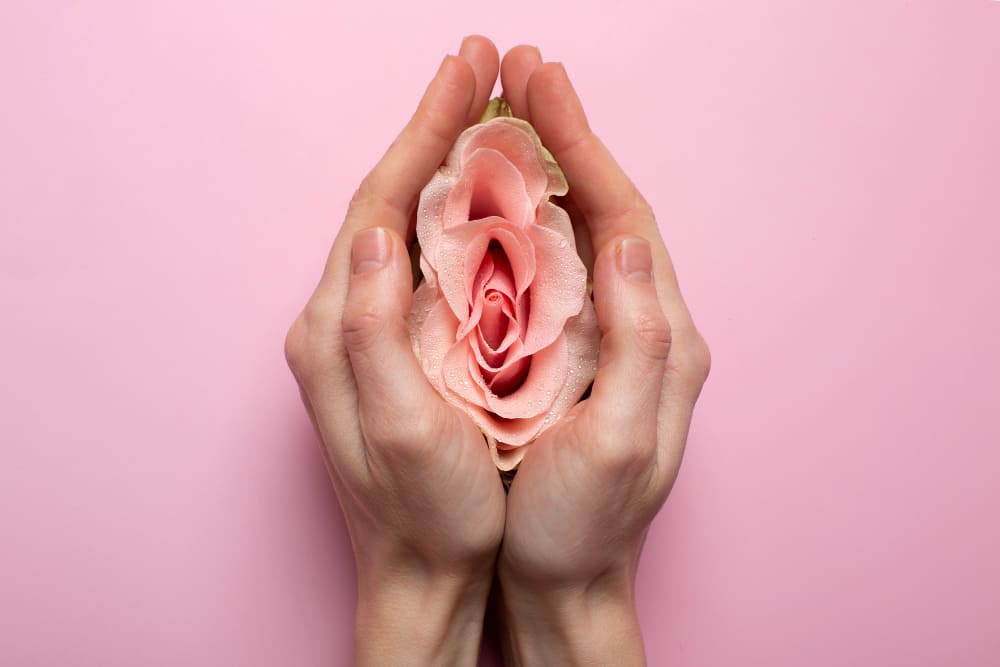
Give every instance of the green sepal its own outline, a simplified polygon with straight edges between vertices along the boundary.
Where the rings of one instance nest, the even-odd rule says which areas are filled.
[[[483,123],[498,117],[514,117],[506,100],[501,97],[497,97],[490,100],[484,112],[478,122]]]

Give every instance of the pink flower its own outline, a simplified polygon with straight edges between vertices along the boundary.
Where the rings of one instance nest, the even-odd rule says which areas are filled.
[[[577,403],[596,373],[599,332],[593,307],[587,292],[587,272],[577,253],[569,215],[548,199],[568,192],[567,181],[529,123],[508,116],[471,126],[459,137],[443,165],[422,192],[416,224],[424,279],[416,290],[409,324],[414,348],[432,385],[452,404],[466,411],[486,435],[497,466],[506,471],[516,466],[523,457],[527,445]]]

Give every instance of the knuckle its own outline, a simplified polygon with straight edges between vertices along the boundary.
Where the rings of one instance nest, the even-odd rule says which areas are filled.
[[[369,446],[384,456],[397,460],[423,460],[442,432],[435,411],[424,410],[422,406],[415,403],[411,406],[397,405],[388,410],[384,405],[376,410],[365,410],[362,415],[362,426]]]
[[[306,366],[308,333],[307,326],[304,313],[300,313],[293,321],[286,334],[284,342],[284,353],[286,362],[293,374],[299,375]]]
[[[601,217],[602,226],[615,231],[620,236],[632,236],[637,226],[652,235],[659,235],[654,209],[638,190],[634,190],[626,205],[604,212]]]
[[[334,326],[334,316],[326,309],[317,305],[313,298],[292,322],[286,334],[284,344],[284,352],[287,363],[294,376],[300,380],[305,380],[320,373],[328,371],[335,363],[339,348],[337,330]]]
[[[341,323],[341,331],[344,343],[348,349],[355,351],[365,351],[379,338],[386,325],[386,318],[383,312],[374,303],[355,300],[350,300],[345,308]]]
[[[613,439],[602,438],[597,445],[602,467],[609,471],[620,474],[628,474],[649,467],[654,450],[655,441],[637,434],[624,433]]]
[[[620,424],[616,427],[608,428],[613,422],[603,418],[601,427],[592,429],[590,437],[597,462],[606,471],[617,474],[628,473],[648,467],[655,456],[656,446],[656,437],[643,432],[635,422]]]
[[[654,210],[645,198],[637,190],[636,195],[636,200],[634,206],[634,208],[636,215],[655,224],[656,218]]]
[[[711,351],[704,337],[700,333],[695,336],[691,351],[693,370],[700,384],[704,384],[710,374],[712,361],[711,358]]]
[[[348,216],[363,208],[371,201],[372,195],[371,175],[369,173],[362,181],[351,197],[348,207]]]
[[[706,341],[698,332],[694,332],[691,336],[687,336],[683,346],[679,351],[675,360],[671,364],[675,380],[683,395],[687,395],[693,402],[698,398],[711,370],[711,353]]]
[[[672,332],[666,317],[660,312],[646,313],[638,315],[633,328],[635,339],[639,350],[647,357],[652,360],[662,362],[667,359],[672,343]]]

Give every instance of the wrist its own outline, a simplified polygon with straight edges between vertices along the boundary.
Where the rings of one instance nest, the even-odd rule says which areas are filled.
[[[525,586],[514,577],[501,571],[499,575],[500,587],[498,610],[502,617],[502,632],[501,641],[506,664],[521,667],[558,664],[587,665],[646,665],[640,627],[635,607],[633,579],[627,574],[607,574],[586,584],[566,585],[547,589],[536,586]]]
[[[479,655],[482,630],[491,577],[477,573],[436,571],[422,567],[374,568],[359,564],[358,601],[355,624],[355,665],[475,665]]]

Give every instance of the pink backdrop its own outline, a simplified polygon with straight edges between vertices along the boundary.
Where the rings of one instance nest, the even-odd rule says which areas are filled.
[[[677,0],[616,9],[610,2],[423,2],[369,1],[15,2],[0,3],[0,378],[0,662],[6,665],[331,665],[348,661],[355,594],[350,550],[338,507],[281,351],[285,329],[311,291],[350,194],[408,116],[439,59],[469,32],[486,32],[503,49],[525,41],[568,65],[597,129],[657,210],[692,310],[714,351],[714,369],[697,412],[680,481],[651,532],[637,586],[651,665],[1000,665],[1000,297],[1000,2],[987,0],[878,0],[848,2]]]

